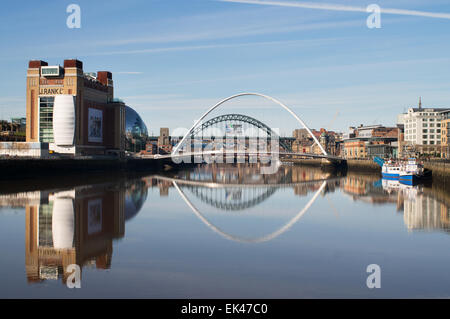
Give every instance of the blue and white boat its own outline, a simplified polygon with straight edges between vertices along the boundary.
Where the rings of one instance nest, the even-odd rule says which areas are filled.
[[[397,163],[392,163],[386,162],[382,167],[382,177],[385,179],[391,179],[398,180],[399,178],[401,166]]]
[[[399,182],[406,185],[415,185],[428,179],[431,178],[431,171],[424,168],[422,164],[418,163],[415,158],[410,158],[407,163],[402,165],[399,175]]]
[[[385,179],[398,180],[399,178],[400,171],[401,165],[396,162],[390,161],[392,160],[386,161],[378,157],[375,157],[374,160],[377,164],[381,166],[382,170],[382,178]]]

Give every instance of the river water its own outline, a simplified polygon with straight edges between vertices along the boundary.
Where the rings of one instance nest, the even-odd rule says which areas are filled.
[[[436,185],[410,187],[382,180],[378,176],[352,173],[336,174],[309,167],[282,165],[275,174],[261,174],[258,165],[225,166],[204,166],[156,175],[88,180],[71,185],[70,178],[61,187],[51,183],[28,182],[23,189],[15,184],[14,192],[4,186],[0,198],[0,271],[0,298],[101,298],[105,297],[184,298],[317,298],[342,297],[369,298],[450,297],[450,191]],[[73,282],[71,265],[81,266],[80,288],[68,288],[67,283]],[[378,265],[376,281],[380,288],[369,288],[367,266]]]

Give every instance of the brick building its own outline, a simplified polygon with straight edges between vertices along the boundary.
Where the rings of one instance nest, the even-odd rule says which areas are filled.
[[[120,152],[124,150],[125,114],[125,104],[121,102],[115,102],[112,75],[109,71],[100,71],[96,73],[84,73],[82,61],[74,60],[65,60],[62,67],[58,65],[49,66],[47,62],[39,60],[30,60],[27,72],[26,105],[26,142],[32,142],[49,143],[50,151],[75,155],[94,154],[106,154],[110,152]]]

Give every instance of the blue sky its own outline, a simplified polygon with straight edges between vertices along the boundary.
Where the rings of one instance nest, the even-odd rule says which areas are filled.
[[[336,130],[345,130],[348,126],[362,124],[395,124],[397,114],[417,103],[420,95],[425,106],[450,107],[450,19],[392,14],[382,14],[382,29],[370,29],[365,25],[369,13],[340,10],[321,10],[309,8],[203,0],[105,1],[13,1],[3,2],[0,14],[0,58],[3,64],[0,74],[0,118],[25,115],[25,78],[28,59],[42,59],[52,64],[62,64],[65,58],[77,58],[83,61],[85,72],[112,70],[116,95],[140,113],[150,132],[158,133],[160,127],[188,127],[210,106],[225,97],[245,91],[259,92],[273,96],[288,105],[312,128],[325,127]],[[232,101],[212,115],[238,112],[253,116],[288,135],[297,125],[287,112],[256,97]],[[364,8],[371,3],[390,8],[450,14],[449,0],[422,1],[414,0],[380,1],[310,0],[315,4],[325,4],[326,8],[345,5]],[[68,29],[66,8],[71,2],[81,6],[81,29]],[[276,2],[305,3],[292,0],[272,1]]]

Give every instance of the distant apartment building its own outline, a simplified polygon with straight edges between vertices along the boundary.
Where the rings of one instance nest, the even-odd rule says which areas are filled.
[[[402,144],[402,154],[412,154],[410,153],[421,154],[436,155],[441,153],[442,131],[442,127],[443,113],[450,110],[446,108],[422,108],[422,104],[419,100],[419,108],[409,108],[406,113],[398,114],[398,124],[403,125],[404,136],[404,140]]]

